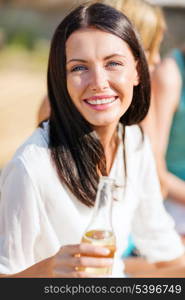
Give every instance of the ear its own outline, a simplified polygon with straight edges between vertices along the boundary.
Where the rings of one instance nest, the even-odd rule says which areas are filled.
[[[133,82],[134,86],[135,86],[139,85],[140,81],[138,69],[138,64],[136,61],[135,70],[135,77]]]

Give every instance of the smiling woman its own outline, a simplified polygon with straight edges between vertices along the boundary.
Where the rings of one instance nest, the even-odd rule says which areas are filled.
[[[22,277],[98,277],[98,274],[88,274],[88,269],[107,268],[113,265],[113,276],[124,276],[121,254],[127,246],[128,236],[132,226],[136,245],[140,252],[157,265],[180,263],[183,259],[184,248],[174,229],[174,224],[164,209],[155,167],[149,143],[137,125],[145,116],[149,108],[150,94],[150,85],[148,69],[144,53],[138,41],[133,28],[126,16],[108,5],[88,3],[78,7],[64,18],[56,30],[52,40],[48,68],[48,92],[51,109],[50,121],[43,123],[42,128],[38,128],[17,152],[12,160],[2,173],[0,187],[1,194],[0,211],[0,273]],[[113,204],[113,226],[116,238],[116,252],[114,261],[108,249],[100,246],[80,242],[92,214],[99,179],[103,174],[116,180],[116,185],[120,187],[116,194],[116,200]]]
[[[139,83],[138,74],[136,67],[137,64],[127,44],[120,38],[110,33],[101,31],[95,28],[91,27],[76,31],[70,36],[66,43],[67,77],[67,86],[69,94],[75,106],[85,119],[97,130],[99,126],[110,126],[115,129],[119,120],[126,111],[132,102],[133,88]],[[90,47],[86,47],[87,43]]]

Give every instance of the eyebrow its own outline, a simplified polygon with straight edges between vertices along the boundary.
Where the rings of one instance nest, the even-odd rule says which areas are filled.
[[[71,60],[67,61],[67,65],[68,64],[71,62],[80,62],[87,63],[87,61],[83,59],[76,58],[72,58],[74,59],[69,59]],[[125,58],[125,56],[121,54],[117,53],[115,53],[110,55],[109,55],[104,58],[104,60],[106,60],[114,57],[117,56]]]

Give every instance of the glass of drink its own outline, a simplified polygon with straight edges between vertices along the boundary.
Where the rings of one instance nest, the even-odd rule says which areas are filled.
[[[89,224],[82,238],[81,242],[91,244],[108,248],[111,252],[107,255],[104,256],[107,258],[113,258],[115,253],[116,247],[116,239],[113,231],[112,222],[112,214],[113,194],[112,196],[114,185],[114,180],[108,177],[104,176],[100,178],[100,181],[98,187],[96,199],[93,214]],[[79,268],[84,270],[89,273],[100,275],[111,275],[112,271],[112,267],[108,267],[94,268],[89,267],[87,268]],[[101,257],[103,256],[98,256]]]

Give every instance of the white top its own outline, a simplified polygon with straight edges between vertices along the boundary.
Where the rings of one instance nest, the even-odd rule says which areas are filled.
[[[64,245],[80,243],[82,237],[92,214],[92,208],[87,207],[74,197],[65,186],[60,182],[55,169],[51,162],[48,146],[48,123],[44,123],[44,129],[38,128],[33,134],[18,150],[10,162],[3,171],[0,180],[0,190],[1,194],[0,207],[0,274],[7,274],[17,273],[42,260],[57,253],[60,247]],[[184,253],[184,249],[174,229],[174,223],[164,209],[155,167],[149,144],[147,138],[142,142],[139,126],[128,126],[126,130],[125,141],[127,161],[127,186],[124,194],[124,188],[118,188],[116,196],[118,200],[113,203],[113,225],[117,242],[117,250],[113,276],[118,277],[123,275],[123,266],[120,259],[123,252],[127,248],[128,235],[132,232],[135,243],[142,255],[152,262],[171,260],[176,258]],[[120,142],[114,162],[109,176],[116,179],[118,184],[124,185],[123,148],[124,143]],[[122,128],[120,124],[119,135]]]

